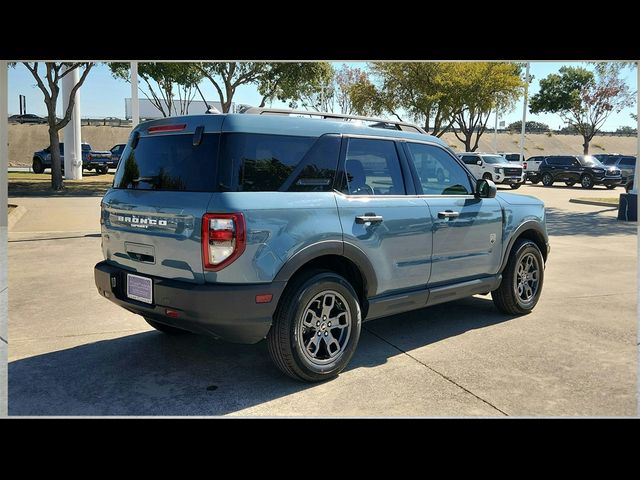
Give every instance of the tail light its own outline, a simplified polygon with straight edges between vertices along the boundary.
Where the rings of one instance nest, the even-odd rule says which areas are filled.
[[[234,213],[230,214],[204,214],[202,222],[202,234],[203,266],[206,271],[218,271],[225,267],[234,261],[244,252],[246,244],[245,221],[242,213]]]
[[[527,168],[527,162],[523,162],[523,169],[526,170]]]

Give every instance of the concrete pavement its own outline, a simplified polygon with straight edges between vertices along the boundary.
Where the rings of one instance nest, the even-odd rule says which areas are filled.
[[[599,416],[636,415],[636,375],[637,367],[636,300],[637,225],[617,221],[615,209],[568,203],[572,196],[612,196],[622,192],[524,186],[515,193],[536,195],[547,203],[552,249],[541,300],[532,314],[520,318],[501,315],[488,297],[481,296],[365,323],[360,344],[348,370],[335,380],[318,385],[301,384],[282,376],[269,360],[264,342],[252,346],[228,344],[193,335],[169,337],[150,329],[142,319],[100,298],[93,284],[93,265],[101,259],[98,216],[89,224],[100,198],[47,199],[49,210],[59,218],[30,218],[34,203],[9,236],[10,321],[9,408],[10,415],[115,415],[370,416]],[[36,230],[39,220],[44,222],[41,233]],[[63,266],[51,259],[65,258]],[[68,207],[75,215],[63,214]],[[66,228],[61,219],[70,218]]]

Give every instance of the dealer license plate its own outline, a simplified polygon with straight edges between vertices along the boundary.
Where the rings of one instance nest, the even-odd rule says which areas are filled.
[[[127,297],[139,301],[150,304],[153,304],[153,292],[152,279],[131,274],[127,274],[127,287],[126,291]]]

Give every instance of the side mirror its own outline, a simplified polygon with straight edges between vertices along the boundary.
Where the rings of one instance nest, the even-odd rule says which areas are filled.
[[[476,163],[478,166],[482,166],[482,160],[477,160]]]
[[[475,198],[495,198],[497,192],[497,188],[495,184],[492,180],[484,179],[480,179],[476,181]]]

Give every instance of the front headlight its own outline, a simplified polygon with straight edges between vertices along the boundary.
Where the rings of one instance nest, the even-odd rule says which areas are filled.
[[[494,167],[494,172],[497,173],[501,173],[502,168],[500,167]]]

